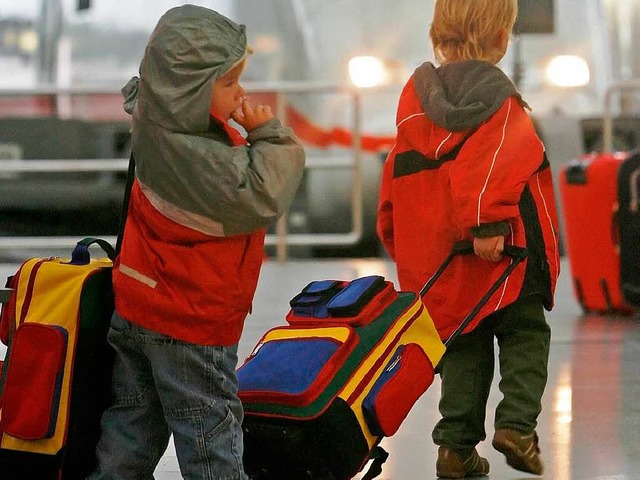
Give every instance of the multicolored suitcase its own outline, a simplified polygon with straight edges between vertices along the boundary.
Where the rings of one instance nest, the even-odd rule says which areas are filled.
[[[0,477],[9,479],[30,478],[41,480],[83,480],[95,467],[95,449],[99,436],[101,415],[110,399],[112,352],[106,340],[113,308],[113,294],[111,284],[111,267],[115,252],[106,241],[88,238],[78,243],[70,259],[51,258],[33,258],[26,261],[10,279],[11,297],[3,306],[0,321],[0,340],[8,346],[0,380]],[[91,259],[88,248],[92,243],[99,243],[110,258]]]
[[[523,249],[509,249],[513,259],[503,275],[462,322],[454,334],[443,344],[421,299],[456,255],[473,253],[473,248],[466,245],[455,249],[419,294],[394,290],[393,283],[375,275],[349,281],[327,280],[310,282],[290,303],[291,309],[287,316],[288,324],[268,330],[238,370],[239,394],[245,409],[244,427],[245,469],[253,480],[296,480],[305,479],[344,480],[353,478],[372,459],[372,464],[363,479],[371,479],[378,475],[387,456],[379,444],[383,438],[394,435],[414,404],[432,383],[435,369],[447,346],[460,333],[526,254]]]

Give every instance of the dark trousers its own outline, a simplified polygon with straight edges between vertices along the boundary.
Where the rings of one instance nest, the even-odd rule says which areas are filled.
[[[541,400],[547,381],[547,371],[550,341],[550,328],[546,321],[541,299],[537,296],[527,296],[485,318],[476,329],[455,339],[448,348],[439,365],[441,380],[441,396],[439,407],[442,418],[435,427],[432,436],[435,444],[458,450],[470,450],[486,438],[485,423],[487,403],[494,372],[494,338],[498,340],[500,377],[499,388],[503,395],[495,413],[495,429],[507,428],[530,434],[535,428],[541,409]]]

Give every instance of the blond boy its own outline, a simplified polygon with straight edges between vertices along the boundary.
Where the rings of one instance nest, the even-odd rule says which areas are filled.
[[[543,472],[535,430],[547,377],[550,331],[543,310],[552,308],[559,263],[556,235],[557,221],[551,173],[543,146],[526,111],[528,107],[508,77],[496,65],[505,54],[517,15],[517,0],[436,0],[430,35],[439,67],[427,62],[417,68],[401,93],[397,114],[397,140],[384,165],[378,216],[378,235],[396,263],[401,288],[418,292],[458,241],[473,241],[475,255],[460,257],[423,298],[443,339],[449,337],[463,317],[472,309],[511,260],[503,252],[506,244],[528,248],[527,262],[517,267],[462,334],[449,346],[438,368],[443,382],[439,407],[442,417],[433,431],[433,440],[439,446],[435,472],[442,478],[457,478],[489,474],[489,463],[475,448],[485,437],[486,408],[494,370],[494,338],[498,341],[501,380],[499,386],[504,396],[495,413],[493,444],[513,468],[536,474]]]

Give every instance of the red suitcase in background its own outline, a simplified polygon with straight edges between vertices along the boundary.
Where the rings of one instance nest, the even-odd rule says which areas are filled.
[[[612,111],[612,99],[615,94],[620,95],[620,111],[628,102],[627,94],[640,92],[640,81],[628,81],[611,85],[607,90],[604,103],[602,137],[603,153],[588,154],[562,168],[560,179],[560,192],[564,220],[566,248],[576,297],[585,312],[591,311],[624,314],[631,314],[640,304],[640,220],[638,194],[640,187],[640,150],[613,154],[615,144],[618,150],[632,150],[638,146],[621,147],[614,125]]]
[[[634,310],[623,298],[620,277],[620,258],[618,212],[618,173],[622,164],[628,157],[628,153],[601,153],[587,155],[563,167],[560,178],[560,190],[565,228],[565,246],[568,257],[576,298],[585,312],[591,311],[612,313],[629,314]]]

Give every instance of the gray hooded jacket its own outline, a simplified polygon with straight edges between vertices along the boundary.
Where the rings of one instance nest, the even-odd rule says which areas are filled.
[[[291,129],[283,127],[277,119],[272,119],[248,134],[248,145],[233,145],[223,126],[210,119],[210,108],[214,81],[245,58],[247,46],[245,27],[209,9],[192,5],[184,5],[170,10],[161,17],[149,40],[140,69],[140,78],[134,77],[123,89],[126,110],[133,115],[132,128],[133,151],[136,159],[136,175],[147,198],[160,211],[172,220],[211,235],[225,236],[252,232],[271,223],[289,207],[303,174],[305,160],[304,151]]]

